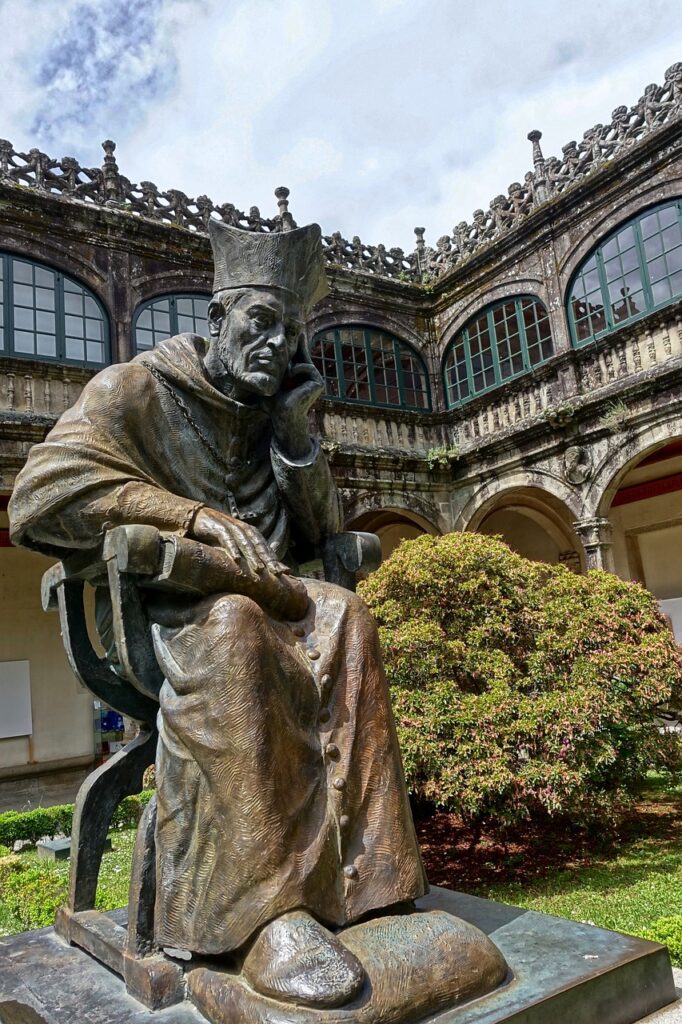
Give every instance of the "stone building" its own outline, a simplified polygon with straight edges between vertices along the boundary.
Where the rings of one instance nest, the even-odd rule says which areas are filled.
[[[662,86],[649,85],[633,107],[617,107],[609,124],[596,126],[563,148],[561,158],[544,158],[538,131],[531,132],[533,170],[431,247],[418,227],[414,253],[325,235],[331,294],[315,311],[309,328],[313,354],[326,380],[326,396],[312,413],[344,498],[348,526],[378,532],[386,554],[404,537],[463,529],[498,534],[529,558],[565,563],[577,571],[602,566],[650,587],[682,636],[682,226],[682,63],[668,69]],[[172,190],[163,193],[151,182],[132,183],[119,172],[112,142],[105,142],[103,166],[85,169],[72,158],[54,160],[36,149],[21,154],[0,140],[0,517],[0,771],[1,776],[91,762],[94,750],[92,701],[68,673],[55,618],[40,611],[38,582],[50,560],[9,546],[6,501],[28,450],[76,398],[85,381],[108,362],[125,360],[177,331],[204,333],[212,270],[206,227],[211,216],[256,232],[292,227],[287,188],[276,189],[278,212],[271,218]]]

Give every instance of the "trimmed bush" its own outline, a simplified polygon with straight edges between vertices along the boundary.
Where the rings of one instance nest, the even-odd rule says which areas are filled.
[[[660,917],[643,933],[641,937],[667,945],[672,963],[678,967],[682,967],[682,914]]]
[[[377,620],[390,685],[408,785],[413,794],[460,814],[476,831],[482,826],[509,826],[523,819],[565,816],[578,825],[603,825],[616,820],[650,769],[671,772],[680,766],[680,744],[672,734],[662,735],[653,724],[655,706],[673,700],[678,707],[682,689],[682,655],[651,594],[642,587],[599,570],[579,576],[562,567],[531,562],[514,553],[498,539],[469,533],[454,533],[438,538],[427,536],[404,542],[359,589]]]
[[[44,837],[53,838],[57,835],[71,836],[73,824],[73,804],[43,808],[38,808],[25,812],[8,811],[0,814],[0,844],[11,849],[17,841],[35,844]],[[152,790],[146,790],[137,795],[124,798],[116,810],[112,819],[111,829],[121,829],[135,827],[140,819],[144,808],[153,794]]]

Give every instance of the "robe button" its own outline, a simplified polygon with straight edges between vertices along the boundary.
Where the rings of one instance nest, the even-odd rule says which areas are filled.
[[[309,659],[313,661],[318,659],[320,656],[320,651],[315,649],[310,649],[307,653]]]
[[[344,867],[343,872],[347,879],[356,879],[358,876],[358,869],[353,865],[348,865]]]
[[[303,626],[293,626],[292,629],[293,634],[298,637],[303,637],[305,634],[305,630]]]
[[[323,724],[329,722],[331,717],[331,713],[328,708],[324,708],[319,711],[318,721]]]
[[[346,784],[345,778],[340,777],[334,778],[333,784],[334,788],[339,791],[344,789]]]
[[[350,823],[350,819],[348,815],[344,814],[339,817],[339,825],[341,829],[347,829]]]
[[[331,759],[336,760],[340,756],[340,752],[338,746],[333,743],[328,743],[325,748],[325,752],[327,756]]]

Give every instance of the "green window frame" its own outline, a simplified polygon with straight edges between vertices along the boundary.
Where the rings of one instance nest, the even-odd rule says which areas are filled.
[[[554,350],[548,313],[543,303],[536,296],[524,295],[489,304],[476,313],[455,336],[446,348],[442,366],[444,390],[447,408],[458,407],[480,395],[491,391],[522,375],[526,374],[552,357]]]
[[[178,334],[187,332],[206,337],[208,333],[207,312],[212,295],[204,293],[174,293],[153,297],[138,306],[133,319],[133,344],[136,353],[149,351],[162,341]]]
[[[319,332],[313,340],[311,351],[313,361],[324,379],[326,396],[344,401],[389,408],[400,408],[412,411],[431,411],[432,406],[430,386],[426,366],[421,356],[412,346],[386,331],[361,325],[344,325]]]
[[[100,300],[85,286],[57,269],[20,255],[0,251],[0,356],[37,360],[100,368],[111,363],[109,316]]]
[[[619,226],[601,241],[582,263],[572,278],[567,295],[566,306],[573,348],[578,348],[595,342],[619,328],[671,303],[682,296],[682,199],[672,199],[645,209]]]

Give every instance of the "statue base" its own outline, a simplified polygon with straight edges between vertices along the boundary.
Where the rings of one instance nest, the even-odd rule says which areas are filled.
[[[480,929],[490,937],[507,961],[513,978],[491,992],[452,1009],[424,1012],[416,992],[404,1019],[411,1022],[437,1020],[440,1024],[545,1024],[552,1020],[583,1024],[631,1024],[675,1000],[676,996],[668,954],[663,946],[589,926],[436,888],[417,905],[423,910],[445,911]],[[51,928],[3,939],[0,963],[0,1018],[39,1024],[71,1024],[74,1019],[96,1020],[101,1024],[138,1024],[152,1020],[157,1024],[205,1024],[210,1008],[205,1004],[206,1017],[188,1000],[152,1012],[127,993],[123,981],[82,949],[67,946]],[[323,1024],[347,1024],[373,1019],[361,1014],[362,1007],[313,1011],[291,1006],[278,1018],[272,1016],[273,1003],[248,990],[235,976],[227,977],[221,973],[221,992],[231,991],[223,1020],[234,1024],[255,1021],[319,1022]],[[190,1000],[208,999],[215,971],[190,963],[186,968],[185,980]],[[126,920],[124,911],[109,916],[120,923]],[[385,1015],[373,1018],[383,1024],[397,1018]],[[414,949],[414,957],[419,960],[420,950]]]

